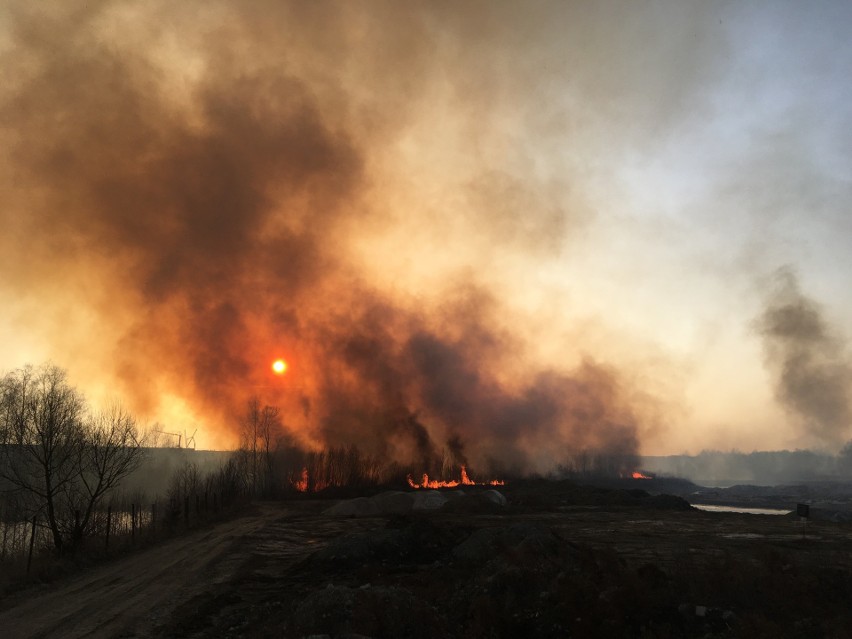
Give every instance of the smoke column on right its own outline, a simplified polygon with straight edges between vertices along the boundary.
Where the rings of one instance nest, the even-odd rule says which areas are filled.
[[[768,367],[774,378],[776,399],[789,411],[799,418],[808,435],[825,444],[835,445],[849,437],[850,415],[849,391],[852,371],[843,341],[828,324],[820,307],[815,301],[802,293],[795,271],[788,267],[782,267],[772,275],[772,289],[765,308],[757,319],[756,326],[762,338]]]

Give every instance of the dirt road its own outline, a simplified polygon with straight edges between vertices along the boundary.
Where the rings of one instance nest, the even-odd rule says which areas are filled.
[[[267,561],[274,558],[279,565],[291,563],[313,551],[327,539],[343,532],[346,525],[317,527],[315,517],[290,510],[283,504],[265,503],[257,506],[251,514],[182,536],[102,566],[52,587],[44,593],[33,592],[4,601],[0,615],[0,634],[6,639],[30,637],[163,637],[163,627],[173,627],[175,611],[193,601],[203,600],[206,593],[218,589],[232,579],[261,553]]]

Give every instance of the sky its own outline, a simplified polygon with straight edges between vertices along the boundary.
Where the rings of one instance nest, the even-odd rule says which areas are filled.
[[[239,2],[3,2],[0,23],[0,371],[52,361],[95,403],[118,398],[147,423],[192,433],[201,448],[234,446],[241,412],[251,395],[281,408],[287,433],[306,446],[356,443],[381,455],[411,461],[447,447],[481,463],[544,471],[579,449],[655,455],[719,450],[837,449],[851,438],[849,327],[852,323],[852,184],[852,46],[847,36],[852,8],[844,2]],[[288,362],[287,375],[273,376],[269,366],[279,356]]]

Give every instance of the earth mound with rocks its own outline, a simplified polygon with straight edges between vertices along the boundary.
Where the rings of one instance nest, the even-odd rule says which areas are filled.
[[[435,490],[420,490],[411,492],[395,491],[387,491],[371,497],[362,497],[341,501],[323,512],[330,517],[369,517],[393,515],[403,515],[414,512],[445,510],[446,512],[479,514],[498,511],[508,503],[504,495],[495,489],[467,493],[462,490],[443,491]]]

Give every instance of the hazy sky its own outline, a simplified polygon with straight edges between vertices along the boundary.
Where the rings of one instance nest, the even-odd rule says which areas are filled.
[[[178,430],[198,428],[201,447],[234,444],[232,424],[250,394],[284,407],[288,428],[310,444],[380,438],[389,454],[406,455],[407,422],[421,424],[437,444],[457,436],[475,456],[558,462],[563,448],[633,447],[648,455],[720,449],[835,448],[850,438],[848,326],[852,325],[852,81],[852,5],[845,2],[364,2],[152,2],[4,2],[0,10],[0,370],[51,360],[92,398],[119,397],[144,418]],[[291,363],[287,376],[274,378],[268,366],[279,355]]]

